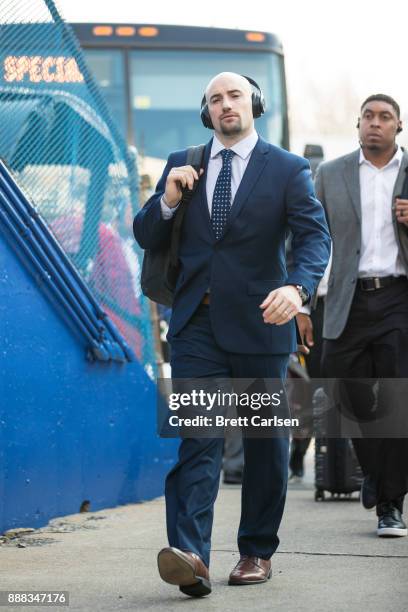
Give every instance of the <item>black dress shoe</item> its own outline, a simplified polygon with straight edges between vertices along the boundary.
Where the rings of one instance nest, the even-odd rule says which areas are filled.
[[[290,485],[295,484],[299,484],[303,482],[303,474],[299,473],[296,473],[292,472],[289,476],[288,480],[288,484]]]
[[[377,504],[377,492],[376,481],[370,474],[364,478],[361,486],[360,497],[361,502],[363,506],[366,510],[372,510]]]
[[[391,502],[378,504],[377,510],[378,516],[378,524],[377,535],[381,537],[396,537],[407,536],[407,528],[402,518],[400,510]]]
[[[291,447],[289,463],[290,472],[292,477],[299,479],[303,478],[304,474],[304,458],[307,448],[309,441],[309,439],[306,440],[292,439],[291,443]],[[307,443],[305,446],[305,441]]]
[[[242,484],[242,472],[224,472],[223,477],[223,483],[226,484]]]

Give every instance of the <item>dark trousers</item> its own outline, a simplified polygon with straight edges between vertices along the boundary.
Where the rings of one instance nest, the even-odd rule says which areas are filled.
[[[346,327],[340,337],[334,340],[324,340],[322,360],[322,375],[327,378],[408,378],[408,282],[406,278],[401,278],[390,286],[369,292],[356,289]],[[393,501],[402,511],[402,500],[408,489],[408,438],[382,438],[353,438],[355,450],[365,476],[370,474],[377,480],[378,498],[380,502]],[[362,421],[369,421],[372,403],[354,400],[353,413]],[[408,404],[406,417],[408,420]]]
[[[185,438],[180,442],[178,462],[168,474],[165,488],[168,544],[181,549],[195,552],[209,566],[214,504],[218,491],[223,449],[223,438]],[[241,518],[238,533],[238,547],[241,554],[269,559],[278,547],[279,539],[277,534],[284,508],[288,474],[288,438],[243,438],[245,460],[242,489]],[[252,355],[227,353],[216,344],[212,331],[208,306],[201,305],[184,329],[171,340],[172,379],[211,377],[225,378],[285,378],[289,355]]]
[[[310,316],[313,326],[313,331],[314,345],[311,349],[309,355],[305,355],[305,359],[308,375],[312,378],[321,379],[321,362],[323,343],[323,339],[322,335],[324,314],[324,305],[325,301],[323,297],[317,298],[316,308],[312,309]]]
[[[224,477],[229,475],[233,477],[240,478],[242,474],[244,465],[244,455],[242,437],[237,435],[237,434],[232,427],[227,427],[224,436],[223,459],[222,466],[224,473]]]
[[[303,422],[308,424],[312,432],[313,428],[312,403],[314,393],[320,384],[321,374],[321,363],[323,340],[322,335],[324,311],[324,298],[317,298],[316,308],[312,309],[310,315],[313,327],[314,346],[310,349],[310,354],[305,356],[307,372],[312,381],[305,386],[305,392],[301,402],[300,402],[303,409]],[[303,465],[304,457],[310,444],[311,438],[307,437],[298,438],[294,436],[291,442],[291,447],[289,468],[293,474],[298,475],[303,474]],[[310,420],[305,418],[307,414],[310,415]]]

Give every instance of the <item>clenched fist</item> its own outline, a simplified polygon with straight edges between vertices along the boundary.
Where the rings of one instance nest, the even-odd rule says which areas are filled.
[[[396,213],[397,221],[408,227],[408,200],[406,199],[397,198],[395,202]]]
[[[165,202],[170,208],[174,208],[182,200],[182,189],[184,188],[193,189],[194,181],[199,179],[199,176],[203,175],[204,170],[200,169],[199,173],[190,165],[187,166],[177,167],[171,169],[167,177],[164,196]]]

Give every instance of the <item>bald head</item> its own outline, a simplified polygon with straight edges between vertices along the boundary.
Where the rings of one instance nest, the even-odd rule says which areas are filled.
[[[238,74],[231,72],[224,72],[215,76],[208,84],[205,93],[205,97],[213,128],[219,140],[227,147],[244,138],[250,134],[254,129],[254,122],[252,104],[252,87],[246,78]]]
[[[217,88],[222,87],[228,83],[229,86],[236,87],[250,95],[252,94],[251,86],[249,82],[246,78],[239,74],[231,72],[222,72],[212,78],[208,84],[205,91],[205,96],[208,103],[210,97],[213,91],[217,91]]]

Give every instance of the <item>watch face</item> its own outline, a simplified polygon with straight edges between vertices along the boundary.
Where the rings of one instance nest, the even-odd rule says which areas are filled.
[[[308,292],[302,287],[304,286],[298,285],[297,288],[302,301],[302,305],[303,305],[308,301],[309,297]]]

